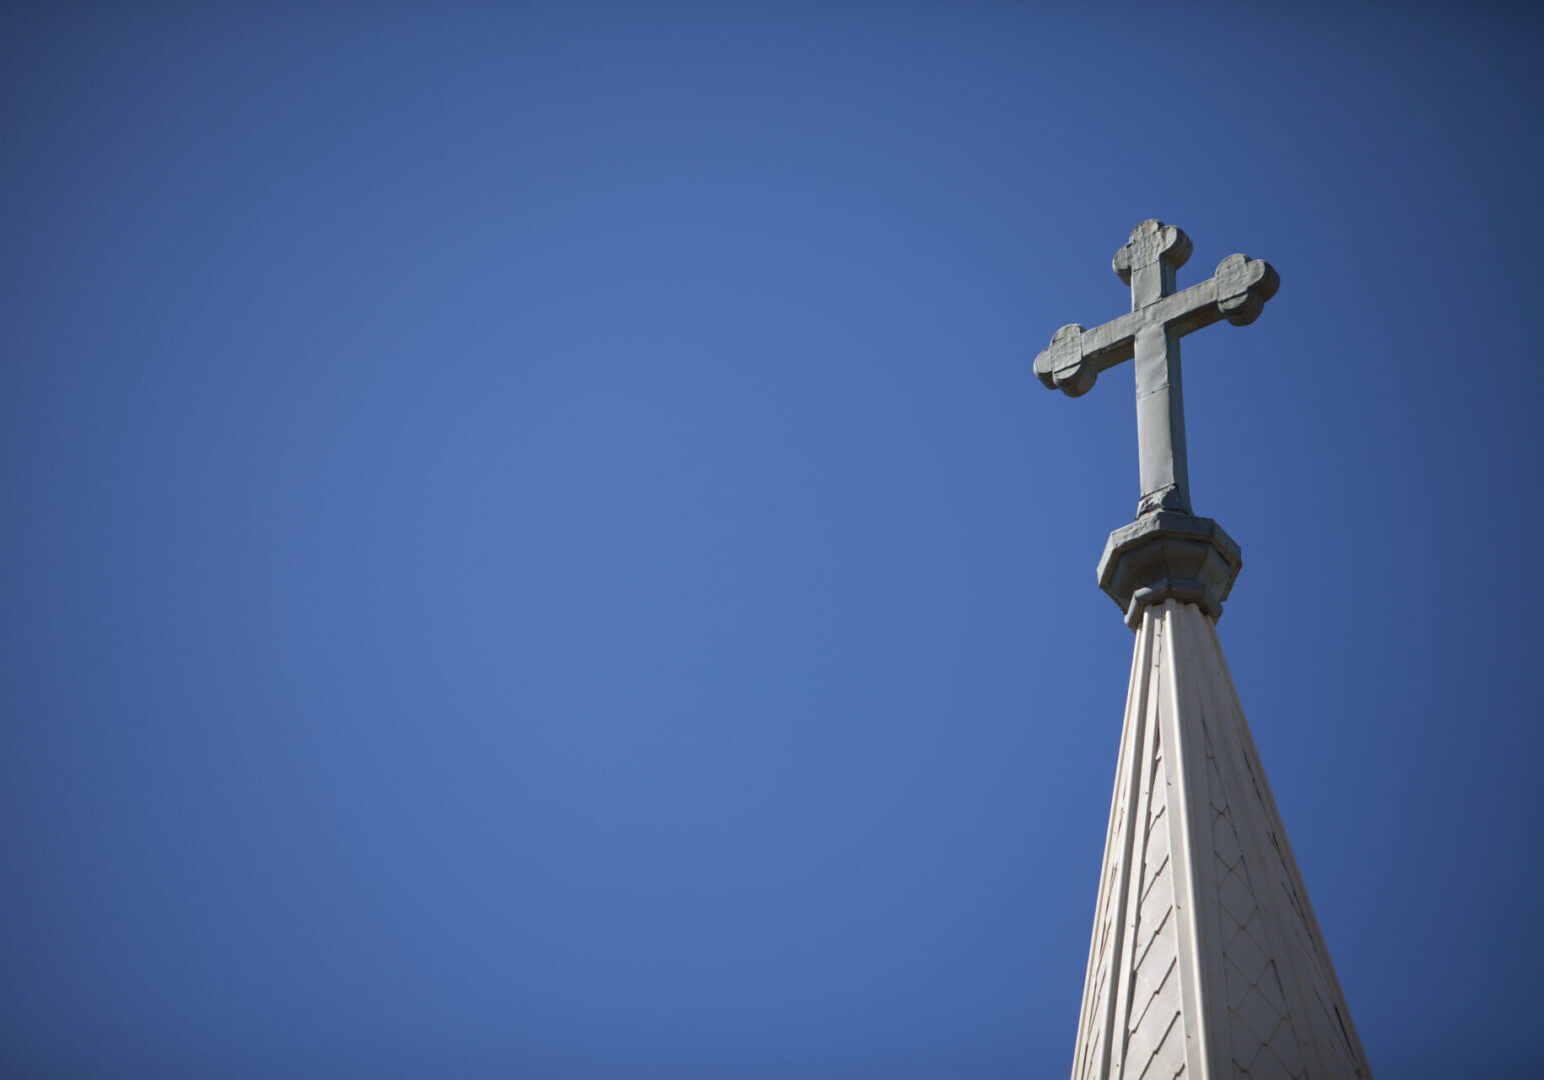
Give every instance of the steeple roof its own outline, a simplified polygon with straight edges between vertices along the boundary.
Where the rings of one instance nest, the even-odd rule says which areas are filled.
[[[1073,1080],[1113,1078],[1371,1078],[1371,1074],[1226,665],[1213,622],[1197,605],[1171,599],[1141,609],[1072,1073]]]

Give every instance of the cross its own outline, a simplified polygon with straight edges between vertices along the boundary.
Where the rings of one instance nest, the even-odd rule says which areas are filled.
[[[1138,516],[1161,509],[1191,514],[1185,441],[1179,338],[1222,319],[1239,326],[1252,322],[1279,287],[1279,277],[1267,262],[1236,253],[1222,260],[1211,279],[1176,293],[1176,270],[1188,260],[1193,246],[1184,231],[1152,219],[1139,224],[1111,262],[1116,274],[1131,287],[1132,312],[1087,331],[1080,324],[1063,325],[1033,363],[1036,374],[1048,388],[1060,389],[1073,398],[1090,390],[1100,372],[1134,357],[1141,487]]]

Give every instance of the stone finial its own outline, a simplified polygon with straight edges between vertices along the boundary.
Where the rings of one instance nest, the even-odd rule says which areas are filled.
[[[1231,324],[1238,326],[1247,325],[1255,320],[1263,309],[1264,305],[1279,289],[1280,277],[1266,261],[1253,259],[1241,254],[1232,254],[1219,263],[1213,276],[1219,313]]]
[[[1043,384],[1075,398],[1089,391],[1102,371],[1133,358],[1136,379],[1141,491],[1137,521],[1113,534],[1100,568],[1100,582],[1135,628],[1143,606],[1171,597],[1196,604],[1213,616],[1218,614],[1241,564],[1237,547],[1212,520],[1193,516],[1189,495],[1181,380],[1180,337],[1222,320],[1238,326],[1252,322],[1279,288],[1280,278],[1268,263],[1237,253],[1222,260],[1212,277],[1180,292],[1175,275],[1193,253],[1191,241],[1181,229],[1152,219],[1139,223],[1111,261],[1114,271],[1131,289],[1131,312],[1089,330],[1076,323],[1061,326],[1035,360],[1034,371]]]
[[[1092,388],[1099,372],[1092,364],[1086,363],[1082,342],[1084,327],[1080,324],[1069,324],[1057,329],[1048,347],[1038,355],[1033,365],[1037,376],[1048,388],[1061,390],[1070,397],[1078,397]]]
[[[1133,270],[1152,265],[1161,260],[1173,269],[1177,269],[1187,262],[1193,250],[1192,243],[1183,230],[1150,218],[1134,228],[1127,243],[1118,250],[1112,260],[1112,268],[1123,283],[1130,285]]]

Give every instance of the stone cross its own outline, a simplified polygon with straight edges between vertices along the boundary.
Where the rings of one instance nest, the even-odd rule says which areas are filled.
[[[1033,363],[1035,372],[1046,386],[1076,397],[1091,389],[1099,373],[1134,356],[1141,485],[1138,517],[1161,509],[1191,515],[1185,442],[1179,338],[1224,318],[1236,326],[1251,323],[1280,286],[1278,276],[1268,263],[1238,253],[1223,259],[1210,279],[1177,293],[1175,271],[1189,259],[1193,245],[1182,230],[1151,219],[1139,224],[1113,259],[1114,272],[1131,287],[1132,312],[1088,331],[1078,324],[1063,325]]]

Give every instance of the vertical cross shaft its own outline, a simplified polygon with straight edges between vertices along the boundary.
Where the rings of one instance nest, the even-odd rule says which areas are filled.
[[[1138,516],[1161,508],[1191,514],[1188,478],[1179,334],[1162,321],[1141,326],[1134,335],[1134,354],[1141,495]],[[1176,292],[1176,269],[1188,259],[1191,244],[1180,230],[1152,222],[1142,225],[1114,259],[1115,272],[1130,283],[1133,314]]]

